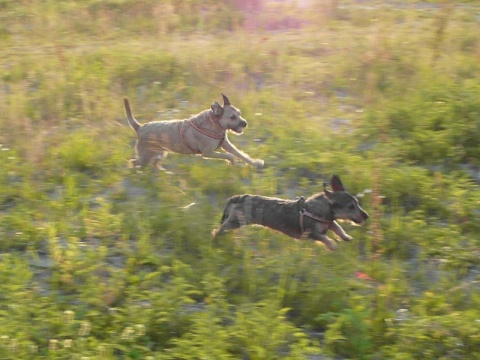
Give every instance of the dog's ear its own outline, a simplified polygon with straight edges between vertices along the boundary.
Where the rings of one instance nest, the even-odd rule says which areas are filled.
[[[223,99],[224,105],[224,106],[228,105],[232,105],[231,104],[227,96],[222,93],[222,95],[221,93]]]
[[[345,190],[339,176],[335,175],[333,175],[330,182],[332,188],[334,192],[341,191],[345,191]]]
[[[211,106],[211,110],[213,111],[214,116],[219,117],[221,117],[223,114],[223,109],[217,101],[213,102]]]

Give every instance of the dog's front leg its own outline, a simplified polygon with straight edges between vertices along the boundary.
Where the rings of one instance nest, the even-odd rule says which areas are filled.
[[[202,153],[202,157],[205,158],[214,158],[228,160],[233,166],[235,163],[235,157],[231,154],[227,153],[223,153],[212,151],[205,151],[203,152]]]
[[[323,234],[312,232],[309,236],[310,239],[314,240],[318,240],[329,249],[329,250],[334,251],[336,250],[338,246],[336,242],[330,238],[325,234]]]
[[[248,164],[256,167],[259,168],[263,167],[264,163],[264,161],[260,159],[253,159],[251,158],[246,154],[237,149],[228,139],[226,136],[221,146],[224,150],[233,155],[241,159]]]
[[[349,241],[353,240],[353,237],[352,237],[346,233],[342,227],[335,221],[334,221],[329,225],[329,229],[335,233],[337,235],[343,240],[345,241]]]

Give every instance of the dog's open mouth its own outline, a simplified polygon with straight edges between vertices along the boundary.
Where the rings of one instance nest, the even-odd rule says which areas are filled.
[[[364,223],[368,217],[369,216],[365,217],[363,216],[358,218],[352,217],[351,216],[349,220],[355,225],[360,225]]]
[[[239,127],[232,129],[236,134],[242,134],[244,130],[244,127]]]

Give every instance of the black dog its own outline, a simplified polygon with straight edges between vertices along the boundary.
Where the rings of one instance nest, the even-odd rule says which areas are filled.
[[[330,230],[345,241],[353,240],[335,220],[347,220],[357,224],[361,224],[368,219],[368,214],[361,208],[357,199],[346,191],[339,177],[334,174],[330,182],[333,192],[325,189],[323,193],[316,194],[306,199],[288,200],[257,195],[239,195],[231,197],[227,203],[221,221],[221,227],[213,232],[214,237],[221,235],[230,229],[235,229],[245,225],[254,224],[261,225],[281,232],[293,238],[301,239],[307,237],[313,240],[319,240],[331,250],[336,250],[337,244],[325,234]]]

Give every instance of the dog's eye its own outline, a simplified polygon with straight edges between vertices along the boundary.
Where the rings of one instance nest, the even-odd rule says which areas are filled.
[[[236,115],[232,115],[230,118],[233,120],[235,120],[236,119]]]
[[[354,210],[355,209],[355,205],[354,204],[350,204],[348,207],[349,210]]]

